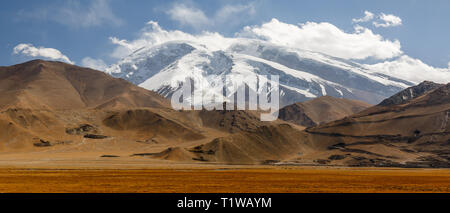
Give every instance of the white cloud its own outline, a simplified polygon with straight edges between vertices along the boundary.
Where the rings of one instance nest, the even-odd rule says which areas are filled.
[[[304,24],[294,25],[281,22],[274,18],[269,22],[265,23],[260,26],[246,26],[243,31],[237,35],[241,36],[262,39],[278,45],[284,45],[297,48],[329,54],[329,55],[346,59],[365,59],[367,58],[384,59],[395,57],[402,54],[400,42],[398,40],[392,41],[383,38],[381,35],[375,34],[369,29],[359,26],[355,26],[355,32],[351,33],[347,33],[330,23],[322,22],[323,23],[308,22]]]
[[[241,23],[245,22],[246,19],[256,14],[256,10],[254,4],[250,3],[246,5],[226,5],[216,12],[214,19],[213,19],[216,24],[220,24],[227,23],[227,25],[236,25],[237,23]]]
[[[75,64],[68,57],[63,54],[58,50],[53,48],[37,47],[36,47],[31,44],[26,44],[22,43],[14,47],[13,52],[13,54],[19,55],[19,54],[30,57],[37,58],[44,58],[53,60],[57,60],[72,64]]]
[[[353,24],[354,23],[359,23],[368,22],[376,18],[377,20],[372,22],[372,24],[376,27],[393,27],[402,25],[402,19],[399,17],[391,14],[387,14],[381,13],[379,15],[375,16],[375,14],[371,12],[366,10],[367,11],[364,11],[365,16],[361,18],[358,18],[352,19]]]
[[[403,54],[399,40],[390,41],[362,26],[355,26],[354,32],[350,33],[345,32],[330,23],[320,23],[308,22],[304,24],[296,25],[287,24],[274,19],[259,26],[247,26],[233,37],[225,37],[218,33],[210,32],[204,32],[197,34],[192,34],[177,30],[166,30],[160,27],[157,22],[151,21],[142,29],[138,37],[133,40],[125,40],[114,37],[110,38],[111,42],[117,45],[111,56],[117,58],[122,58],[143,47],[150,47],[171,41],[183,41],[192,42],[196,44],[203,44],[212,50],[225,50],[233,43],[243,38],[250,38],[259,40],[263,40],[272,44],[315,51],[342,58],[351,59],[359,59],[372,58],[386,61],[370,65],[362,65],[375,72],[382,73],[418,83],[424,80],[429,80],[437,82],[441,82],[450,81],[450,62],[448,69],[444,68],[436,68],[428,65],[417,59],[415,59]]]
[[[209,17],[201,10],[193,5],[189,5],[182,3],[177,3],[173,4],[171,8],[166,12],[172,20],[176,21],[183,26],[190,26],[196,29],[201,29],[213,27],[224,27],[223,23],[227,25],[224,26],[236,25],[245,22],[249,17],[253,16],[256,12],[256,10],[253,1],[245,5],[240,4],[234,5],[226,5],[221,8],[213,15]]]
[[[240,37],[264,40],[277,45],[283,45],[291,47],[313,51],[320,52],[337,57],[348,59],[364,59],[368,58],[383,59],[393,58],[402,54],[400,42],[396,40],[392,41],[383,38],[381,35],[375,34],[369,29],[359,26],[355,26],[355,32],[351,33],[347,33],[329,23],[319,23],[309,22],[299,25],[293,25],[281,22],[276,19],[270,21],[259,26],[248,26],[231,38],[224,37],[218,33],[204,32],[196,35],[183,32],[178,30],[168,31],[161,28],[157,22],[152,21],[148,22],[146,26],[141,32],[137,39],[129,41],[113,37],[110,38],[112,43],[118,45],[111,55],[114,58],[122,58],[130,54],[136,50],[145,46],[154,46],[169,41],[181,40],[192,41],[199,43],[205,43],[211,48],[225,50],[232,41]]]
[[[402,25],[402,20],[401,18],[391,14],[385,15],[387,14],[382,13],[379,15],[379,19],[383,21],[382,23],[375,21],[373,23],[374,26],[379,27],[393,27]]]
[[[364,11],[365,16],[362,18],[356,19],[356,18],[351,20],[355,23],[367,22],[372,20],[373,18],[374,20],[375,15],[372,13],[368,11]]]
[[[82,66],[97,70],[104,71],[108,67],[106,63],[101,59],[95,59],[88,57],[86,57],[82,59],[81,64]]]
[[[137,39],[130,41],[125,40],[114,37],[110,37],[110,41],[114,44],[119,46],[114,50],[110,56],[114,58],[122,58],[143,47],[149,47],[164,43],[170,41],[178,41],[182,40],[187,41],[194,41],[200,43],[207,43],[210,48],[218,50],[219,49],[225,49],[232,39],[224,37],[218,33],[202,32],[201,34],[195,35],[183,32],[178,30],[168,31],[161,28],[158,23],[153,21],[149,21],[144,29],[142,29],[140,34]]]
[[[109,4],[109,0],[91,0],[89,6],[82,6],[78,0],[66,1],[63,5],[54,5],[41,8],[37,8],[31,11],[21,10],[18,14],[19,19],[33,20],[52,21],[73,28],[83,28],[106,25],[119,26],[123,24],[123,20],[117,17],[113,12]]]
[[[371,65],[365,65],[370,69],[382,73],[389,75],[398,77],[402,79],[417,83],[427,80],[442,83],[450,83],[450,68],[436,68],[428,65],[422,62],[421,60],[412,58],[406,55],[404,55],[393,61],[388,61]]]
[[[205,25],[209,25],[210,21],[206,16],[200,9],[182,4],[178,4],[178,3],[173,5],[173,7],[169,10],[167,12],[171,19],[176,21],[183,25],[189,25],[195,28],[201,27]]]

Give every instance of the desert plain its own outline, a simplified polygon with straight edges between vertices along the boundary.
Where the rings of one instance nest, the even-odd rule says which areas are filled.
[[[53,159],[29,160],[23,159],[12,162],[3,158],[0,162],[0,193],[7,193],[446,193],[450,192],[450,170],[446,169],[372,168],[365,167],[359,168],[350,167],[306,166],[241,165],[193,164],[178,164],[151,159],[115,158],[106,158],[90,159],[81,157],[77,159],[60,156],[58,160]]]
[[[292,105],[280,110],[281,119],[271,122],[260,121],[257,111],[227,109],[211,111],[174,110],[163,96],[98,71],[57,62],[36,60],[8,67],[0,67],[0,172],[0,193],[118,192],[123,193],[194,193],[198,192],[233,193],[306,193],[325,192],[329,193],[392,192],[450,192],[450,89],[450,84],[439,84],[427,82],[408,88],[374,106],[358,102],[328,96]]]

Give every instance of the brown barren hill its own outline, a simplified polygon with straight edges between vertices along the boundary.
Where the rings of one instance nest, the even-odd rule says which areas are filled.
[[[153,92],[138,87],[124,80],[111,77],[105,73],[87,68],[80,67],[59,62],[52,62],[40,60],[35,60],[24,63],[8,67],[0,67],[0,94],[2,94],[0,101],[0,109],[9,108],[44,109],[82,109],[86,108],[123,106],[128,107],[169,107],[168,103],[165,99]]]
[[[402,101],[384,101],[392,103],[378,105],[346,118],[311,128],[306,130],[310,141],[322,149],[325,164],[341,164],[357,166],[392,166],[415,167],[450,167],[450,127],[449,123],[450,105],[450,84],[426,91],[422,90],[422,94],[411,99],[406,98]],[[416,89],[412,86],[399,94],[409,94]],[[395,95],[392,99],[398,99],[398,95]]]
[[[403,104],[409,101],[410,100],[423,95],[440,87],[444,86],[443,84],[439,84],[432,82],[428,81],[424,81],[418,85],[410,87],[382,101],[379,105],[380,106],[391,106],[396,105]]]
[[[297,105],[315,126],[307,128],[281,120],[262,122],[257,111],[222,110],[178,111],[171,109],[169,102],[161,96],[120,79],[114,78],[102,72],[58,62],[36,60],[13,66],[0,68],[0,162],[7,162],[11,159],[22,159],[25,163],[45,158],[47,162],[56,163],[63,159],[71,161],[88,162],[102,160],[123,160],[134,163],[139,162],[214,164],[268,164],[364,166],[422,167],[449,167],[450,152],[449,145],[450,84],[440,86],[427,82],[399,93],[382,104],[365,109],[369,104],[342,99],[324,97]],[[104,156],[116,156],[111,159]]]
[[[300,125],[308,127],[316,126],[316,125],[344,118],[345,117],[359,112],[371,106],[370,104],[361,101],[344,99],[345,98],[337,98],[329,96],[323,96],[309,101],[297,103],[290,105],[280,109],[279,114],[279,119],[290,122]]]
[[[198,163],[244,164],[262,164],[279,162],[294,155],[304,149],[308,149],[309,146],[303,143],[301,139],[303,127],[281,121],[265,122],[261,121],[257,112],[252,111],[230,110],[219,110],[211,111],[201,110],[203,111],[186,112],[184,113],[194,114],[198,124],[202,125],[198,128],[208,133],[208,139],[190,146],[184,146],[184,152],[193,156],[192,160]],[[181,162],[186,158],[179,156],[181,146],[176,147],[172,147],[159,153],[154,153],[154,157],[159,156],[164,159],[169,159],[176,160],[178,155]]]
[[[66,153],[72,156],[85,156],[89,158],[103,156],[127,156],[134,160],[148,159],[195,163],[258,164],[269,162],[277,162],[296,154],[306,146],[300,139],[302,127],[282,121],[268,122],[261,122],[258,112],[232,110],[202,111],[176,111],[171,108],[168,101],[158,94],[141,88],[121,79],[117,79],[99,71],[58,62],[35,60],[14,66],[0,68],[0,93],[2,94],[0,102],[0,125],[2,133],[0,137],[0,151],[9,152],[30,152],[34,153],[49,152],[56,154]],[[45,156],[51,159],[53,155]]]
[[[34,60],[25,63],[7,67],[0,67],[0,125],[1,129],[0,140],[0,150],[43,150],[47,148],[53,149],[64,145],[80,143],[89,140],[101,140],[120,141],[140,140],[146,141],[158,138],[158,140],[165,141],[167,137],[174,138],[178,140],[186,138],[202,138],[202,135],[185,124],[175,121],[160,115],[173,114],[172,118],[177,117],[175,111],[171,110],[168,100],[157,94],[134,85],[124,80],[115,78],[102,72],[64,63],[39,60]],[[171,134],[171,132],[181,132],[178,134]]]

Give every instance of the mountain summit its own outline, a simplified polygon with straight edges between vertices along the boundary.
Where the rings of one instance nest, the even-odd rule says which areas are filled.
[[[78,109],[102,107],[118,107],[121,105],[128,107],[169,107],[168,101],[153,92],[141,88],[121,79],[114,78],[104,73],[94,70],[80,67],[60,62],[54,62],[39,60],[34,60],[25,63],[7,67],[0,67],[0,93],[2,94],[0,98],[0,109],[5,108],[47,109],[57,110],[68,109]]]
[[[361,101],[351,100],[341,98],[337,98],[329,96],[324,96],[304,102],[301,102],[286,106],[281,109],[280,108],[279,119],[297,124],[303,126],[308,127],[312,127],[320,124],[329,122],[343,118],[362,111],[367,108],[371,107],[371,105]]]
[[[431,82],[425,82],[415,87],[409,88],[390,98],[382,104],[372,107],[348,117],[307,129],[311,142],[320,145],[324,151],[332,155],[340,155],[339,159],[334,156],[329,163],[337,164],[341,163],[354,166],[384,166],[417,167],[450,167],[450,127],[449,123],[450,105],[450,83],[445,85],[438,85]]]
[[[282,106],[304,101],[327,95],[334,97],[361,100],[373,104],[377,104],[384,99],[412,85],[413,83],[372,71],[357,63],[315,52],[278,46],[258,40],[246,39],[240,39],[230,44],[228,48],[221,50],[191,41],[172,41],[155,46],[142,48],[122,59],[105,71],[115,77],[122,78],[142,87],[156,92],[166,97],[170,97],[180,86],[186,77],[208,81],[207,76],[216,75],[218,79],[222,79],[226,76],[233,76],[234,80],[248,84],[252,84],[245,79],[258,79],[257,75],[280,75],[280,102]],[[210,87],[203,90],[221,92],[220,88]]]

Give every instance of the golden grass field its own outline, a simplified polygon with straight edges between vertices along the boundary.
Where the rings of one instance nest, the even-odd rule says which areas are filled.
[[[262,193],[316,193],[320,192],[331,193],[439,193],[450,192],[450,170],[424,169],[389,169],[367,168],[334,168],[300,167],[277,167],[209,166],[205,167],[189,166],[185,168],[177,167],[170,168],[123,169],[75,168],[60,168],[56,169],[48,168],[28,168],[24,169],[14,168],[0,168],[0,192],[5,193],[113,193]]]

